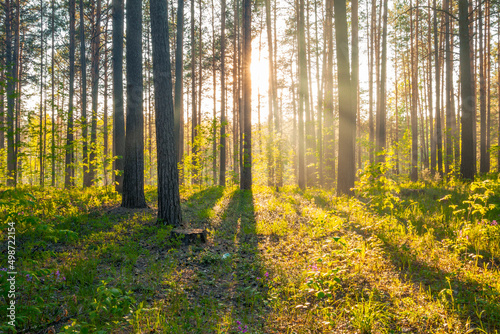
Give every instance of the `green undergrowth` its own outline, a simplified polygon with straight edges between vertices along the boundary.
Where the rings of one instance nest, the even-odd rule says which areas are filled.
[[[0,332],[63,333],[498,333],[500,329],[500,226],[500,182],[494,175],[471,183],[463,183],[453,179],[446,182],[430,180],[414,183],[385,177],[387,166],[371,165],[360,177],[353,197],[337,197],[331,191],[285,187],[278,192],[268,187],[254,186],[252,191],[241,191],[233,187],[181,188],[184,227],[207,229],[207,243],[186,245],[171,237],[171,227],[156,225],[156,188],[146,188],[148,209],[124,209],[119,207],[120,197],[110,188],[95,188],[83,191],[30,188],[0,190],[1,268],[7,268],[7,229],[14,224],[16,240],[16,328],[8,326],[5,306],[0,309]],[[6,271],[0,271],[1,288],[0,305],[9,302]]]

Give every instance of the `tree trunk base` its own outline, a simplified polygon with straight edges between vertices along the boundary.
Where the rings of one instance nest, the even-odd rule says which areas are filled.
[[[171,234],[175,237],[180,239],[184,245],[187,245],[199,243],[206,243],[207,239],[207,235],[206,230],[200,229],[174,229]]]

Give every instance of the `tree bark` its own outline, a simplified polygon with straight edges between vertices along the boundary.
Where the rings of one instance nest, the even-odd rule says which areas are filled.
[[[174,112],[174,131],[176,146],[177,163],[182,164],[184,152],[183,127],[182,119],[183,111],[183,42],[184,32],[184,0],[178,0],[177,11],[177,21],[175,65]]]
[[[44,116],[43,103],[43,97],[44,89],[43,79],[44,75],[43,70],[44,64],[43,60],[44,54],[44,39],[43,20],[44,16],[43,9],[43,0],[41,0],[40,3],[40,66],[40,94],[39,117],[39,183],[40,187],[44,187],[44,181],[45,177],[44,168],[44,132],[45,129],[43,125]]]
[[[243,34],[242,57],[242,100],[243,104],[242,108],[243,118],[243,137],[242,148],[243,146],[241,179],[240,188],[243,190],[250,190],[252,185],[252,167],[251,136],[251,131],[252,127],[251,122],[251,74],[250,70],[251,58],[251,0],[243,0],[243,9],[242,22]]]
[[[274,78],[274,62],[271,18],[271,11],[270,0],[265,0],[266,29],[268,42],[269,60],[269,84],[268,95],[269,99],[268,106],[269,110],[268,123],[267,164],[268,172],[268,186],[272,187],[276,185],[275,178],[274,146],[275,142],[274,138],[275,134],[273,126],[273,120],[278,115],[273,115],[273,109],[275,114],[277,111],[277,100],[274,85],[275,85]]]
[[[411,164],[410,180],[414,182],[418,180],[418,9],[412,9],[411,15],[411,34],[412,38],[411,43],[411,62],[412,66],[411,85],[412,89],[411,100]],[[417,10],[416,19],[413,19],[413,10]],[[412,8],[412,2],[410,2],[410,7]],[[414,35],[415,29],[417,31]],[[414,25],[416,26],[414,31]]]
[[[451,52],[450,20],[449,15],[445,15],[445,48],[446,66],[445,71],[446,90],[445,94],[446,108],[446,152],[444,160],[445,166],[445,174],[449,174],[451,170],[451,166],[453,163],[453,145],[454,141],[453,134],[453,124],[454,120],[453,113],[452,96],[453,66],[452,64],[453,56]],[[444,0],[444,6],[446,11],[450,11],[450,0]]]
[[[326,0],[325,9],[325,40],[326,44],[325,61],[326,65],[324,81],[325,90],[324,93],[324,146],[324,182],[323,186],[327,188],[333,188],[335,177],[335,139],[333,97],[333,59],[334,55],[333,50],[333,0]]]
[[[16,186],[17,182],[17,160],[15,154],[15,131],[14,114],[15,92],[15,79],[17,76],[15,60],[16,62],[16,57],[12,58],[12,15],[12,9],[10,0],[6,0],[4,4],[5,8],[5,25],[6,43],[5,41],[6,63],[10,77],[7,81],[6,94],[7,92],[7,174],[7,186]]]
[[[352,88],[349,59],[348,29],[347,27],[346,0],[334,0],[335,33],[336,39],[337,63],[338,86],[339,92],[339,157],[337,187],[337,192],[340,194],[352,195],[353,191],[355,176],[355,147],[356,125],[356,111],[354,108],[354,92]]]
[[[299,145],[298,154],[299,168],[298,185],[301,189],[305,189],[306,185],[305,154],[304,117],[307,94],[307,82],[306,59],[306,51],[304,31],[305,30],[304,9],[304,0],[299,0],[297,11],[298,15],[297,22],[297,32],[298,54],[298,78],[299,88],[298,90],[299,94],[298,117],[298,147]]]
[[[158,220],[169,225],[178,226],[182,224],[182,216],[180,202],[176,149],[174,113],[172,91],[172,83],[169,44],[169,37],[167,5],[164,0],[150,0],[150,7],[151,24],[153,55],[153,70],[155,97],[156,133],[158,166]]]
[[[435,141],[434,145],[435,149],[435,154],[431,155],[432,159],[434,159],[433,163],[431,159],[431,170],[433,165],[437,165],[437,171],[441,177],[443,177],[442,160],[442,131],[441,108],[441,93],[440,76],[441,72],[440,63],[440,56],[438,40],[438,31],[437,18],[438,14],[436,4],[436,0],[433,0],[433,6],[435,10],[433,20],[434,37],[435,69],[435,76],[436,98],[436,111],[435,119],[436,117],[435,134]]]
[[[477,11],[478,11],[479,53],[479,90],[480,112],[480,173],[485,173],[489,172],[489,153],[487,147],[487,126],[486,85],[483,42],[483,10],[481,2],[479,1]]]
[[[108,77],[109,73],[108,72],[109,61],[108,60],[108,33],[109,15],[107,15],[105,27],[104,42],[104,90],[103,123],[103,139],[104,143],[103,148],[103,166],[104,186],[108,186],[108,156],[109,148],[108,144],[109,140],[108,123]],[[108,9],[110,8],[109,1],[108,1],[106,7]]]
[[[303,17],[305,17],[307,21],[304,20],[303,24],[308,36],[307,41],[306,41],[304,33],[304,58],[301,58],[303,62],[303,81],[302,79],[305,106],[304,111],[305,111],[306,153],[306,182],[307,186],[311,187],[315,186],[317,182],[316,159],[316,139],[314,127],[314,119],[312,109],[312,95],[311,90],[310,57],[309,14],[309,1],[307,1],[307,13],[305,13],[305,9],[303,6]]]
[[[378,109],[376,116],[376,142],[377,162],[385,162],[385,154],[381,153],[385,151],[386,143],[386,96],[387,56],[387,0],[384,0],[383,7],[384,5],[383,13],[382,50],[381,59],[380,78],[377,102]]]
[[[317,130],[317,142],[318,164],[318,186],[322,187],[324,183],[324,175],[323,173],[324,165],[323,148],[324,150],[323,141],[323,121],[324,99],[324,81],[326,66],[326,50],[324,46],[322,52],[323,56],[323,60],[320,73],[319,39],[318,26],[318,14],[317,9],[318,3],[316,2],[314,3],[315,11],[315,32],[316,46],[316,76],[318,96],[317,113],[317,119],[318,123]],[[323,45],[326,46],[326,43]]]
[[[353,104],[352,108],[357,114],[357,128],[357,135],[359,138],[360,114],[358,111],[359,107],[359,42],[358,33],[359,29],[358,6],[358,0],[352,0],[351,3],[352,30],[351,43],[352,49],[351,58],[351,64],[352,68],[351,73],[351,82],[354,96],[353,100]],[[358,145],[358,168],[361,168],[361,147],[362,146]]]
[[[371,19],[370,30],[371,31],[367,32],[369,42],[367,47],[368,51],[368,65],[369,77],[368,81],[369,99],[369,114],[368,118],[369,136],[369,160],[371,165],[374,161],[374,147],[373,143],[375,142],[375,130],[373,110],[373,90],[374,90],[373,86],[374,62],[376,26],[376,1],[371,1]]]
[[[97,140],[97,114],[99,90],[99,73],[100,51],[100,38],[101,30],[100,32],[101,10],[101,0],[97,0],[92,6],[93,13],[92,16],[92,40],[91,47],[92,57],[91,79],[92,85],[91,89],[92,99],[91,124],[90,152],[89,157],[88,187],[94,184],[96,174]]]
[[[143,107],[143,84],[142,61],[142,0],[127,0],[127,24],[126,28],[127,42],[126,52],[127,94],[127,108],[125,150],[125,160],[123,186],[122,206],[128,208],[141,208],[146,207],[144,192],[144,130]]]
[[[225,75],[225,31],[226,9],[226,0],[221,0],[221,117],[220,140],[220,161],[219,168],[220,166],[219,179],[219,186],[226,186],[226,124],[227,123],[226,116],[226,98]]]
[[[116,192],[123,193],[123,179],[125,148],[125,121],[123,97],[123,40],[124,18],[124,0],[113,0],[113,33],[112,37],[113,41],[112,61],[113,73],[113,155],[115,158],[113,171]]]
[[[212,62],[213,98],[213,112],[212,135],[213,138],[212,147],[213,154],[212,159],[212,169],[213,183],[214,187],[217,183],[217,103],[216,66],[216,55],[215,24],[214,1],[215,0],[211,0],[211,6],[212,14],[211,12],[212,24]]]
[[[461,89],[462,111],[462,118],[461,122],[462,128],[461,136],[462,148],[460,173],[462,177],[473,181],[475,172],[474,169],[474,146],[475,142],[474,137],[474,123],[475,113],[474,104],[475,94],[472,88],[471,81],[471,74],[472,72],[470,58],[470,43],[468,11],[468,0],[459,0],[459,26],[460,48],[460,73]]]
[[[197,118],[197,105],[196,82],[196,57],[195,34],[195,20],[194,1],[196,0],[191,0],[191,96],[192,118],[192,131],[191,135],[192,147],[192,184],[197,184],[197,152],[198,152],[196,140],[197,136],[198,119]]]
[[[88,133],[87,110],[87,89],[86,54],[84,22],[84,4],[83,0],[79,0],[80,23],[79,31],[80,37],[80,57],[81,79],[81,115],[82,137],[83,172],[83,186],[87,187],[91,186],[91,182],[89,170],[88,141]]]
[[[54,187],[56,186],[56,180],[55,174],[56,163],[55,165],[56,157],[56,151],[55,138],[56,134],[55,107],[55,65],[55,4],[55,0],[51,0],[51,5],[52,13],[51,18],[51,42],[52,46],[51,57],[51,186]]]
[[[74,89],[74,73],[75,51],[75,0],[69,0],[69,20],[70,24],[69,31],[69,86],[68,117],[65,162],[65,187],[68,188],[74,186],[74,145],[73,122],[73,111]]]

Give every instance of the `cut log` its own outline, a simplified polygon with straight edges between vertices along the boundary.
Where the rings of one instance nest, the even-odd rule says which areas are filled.
[[[205,243],[207,239],[207,235],[206,230],[200,229],[176,229],[172,230],[172,236],[180,239],[184,245],[187,245],[199,243]]]

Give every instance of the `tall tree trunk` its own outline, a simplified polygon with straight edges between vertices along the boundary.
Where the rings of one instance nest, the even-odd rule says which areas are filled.
[[[472,88],[471,81],[471,74],[472,72],[470,58],[470,43],[468,9],[468,0],[459,0],[459,26],[460,48],[460,72],[461,90],[462,112],[462,127],[461,140],[462,144],[461,165],[460,171],[463,178],[473,180],[474,178],[474,146],[475,142],[474,137],[474,123],[475,113],[474,104],[475,94]]]
[[[192,183],[196,184],[198,179],[197,160],[197,155],[198,151],[196,142],[198,125],[197,110],[196,78],[196,56],[195,33],[195,20],[194,1],[196,0],[191,0],[191,96],[192,118],[192,131],[191,135],[192,147]]]
[[[416,19],[413,18],[413,8],[411,14],[411,33],[412,38],[411,43],[411,60],[412,68],[411,85],[412,89],[411,114],[411,130],[412,134],[411,143],[411,168],[410,177],[412,181],[418,181],[418,112],[417,114],[418,106],[418,9],[417,9]],[[412,2],[410,2],[410,8],[412,8]]]
[[[43,141],[44,133],[44,126],[43,122],[44,118],[43,107],[43,100],[44,86],[43,79],[44,75],[43,70],[44,62],[43,64],[44,48],[44,39],[43,20],[44,16],[43,9],[43,0],[41,0],[40,3],[40,66],[40,95],[39,118],[39,183],[42,188],[44,185],[44,177],[45,179],[44,170],[44,156],[43,152],[44,140]]]
[[[153,95],[151,91],[152,84],[151,80],[152,64],[152,60],[150,56],[145,60],[146,74],[146,107],[147,111],[145,131],[147,130],[146,139],[145,144],[147,145],[148,153],[149,175],[147,179],[152,185],[153,173],[153,152],[152,148],[153,144],[152,132],[152,109],[153,103],[152,101]],[[146,24],[146,44],[147,55],[151,55],[151,21]]]
[[[305,28],[307,32],[307,39],[305,43],[306,47],[306,57],[304,70],[306,73],[304,77],[305,79],[306,90],[304,92],[306,93],[305,98],[305,114],[306,124],[305,122],[306,132],[306,180],[309,187],[315,186],[317,183],[316,144],[316,137],[314,127],[313,99],[312,93],[311,64],[310,66],[311,59],[310,44],[309,5],[310,1],[307,0],[306,12],[305,14],[306,22],[304,22]]]
[[[18,59],[12,57],[12,9],[10,0],[6,0],[4,4],[5,10],[5,27],[6,41],[5,39],[6,65],[9,72],[10,68],[9,78],[7,81],[6,94],[7,92],[7,173],[8,171],[7,180],[7,185],[12,186],[16,186],[17,180],[17,169],[16,171],[17,163],[15,153],[15,129],[14,114],[15,92],[15,78],[17,77],[16,66],[14,63]]]
[[[498,70],[500,67],[500,53],[498,53],[497,56],[497,61],[499,65],[497,67],[497,96],[500,97],[500,70]],[[497,145],[499,145],[500,147],[500,103],[498,103],[498,132]],[[500,45],[500,14],[499,16],[498,28],[497,35],[497,45]],[[498,150],[497,157],[497,171],[500,172],[500,150]]]
[[[324,166],[323,147],[323,123],[324,101],[324,81],[326,66],[326,48],[325,50],[326,43],[324,43],[323,50],[323,60],[321,68],[323,70],[320,72],[319,62],[320,64],[319,49],[320,51],[319,45],[318,22],[317,2],[314,2],[315,10],[315,24],[316,68],[316,76],[318,96],[317,113],[318,126],[317,127],[317,142],[318,164],[318,185],[323,187],[324,181],[324,177],[323,170]]]
[[[16,167],[16,185],[22,184],[22,171],[21,146],[22,148],[21,139],[21,105],[23,77],[23,62],[21,61],[23,58],[23,44],[21,43],[20,30],[20,1],[16,0],[15,9],[16,16],[14,26],[14,34],[15,38],[14,43],[14,74],[13,79],[16,83],[16,88],[14,89],[16,93],[15,106],[15,144],[14,146],[15,150],[14,155]],[[25,40],[25,30],[23,30],[22,40]]]
[[[333,17],[333,0],[326,0],[325,7],[325,21],[326,61],[325,59],[326,66],[324,83],[325,87],[324,96],[324,138],[325,142],[324,157],[324,186],[328,188],[333,188],[335,177],[335,139],[333,101]]]
[[[183,115],[183,57],[184,17],[184,0],[178,0],[177,11],[177,22],[176,43],[175,66],[174,111],[174,132],[176,144],[177,163],[182,164],[184,152],[184,147]],[[183,173],[181,173],[179,182],[182,183],[183,177]],[[179,166],[179,168],[183,168],[183,166]]]
[[[15,105],[15,141],[14,150],[15,148],[14,156],[16,168],[16,185],[22,184],[22,170],[21,147],[22,147],[21,140],[21,102],[23,78],[23,61],[22,63],[23,55],[23,47],[24,43],[21,43],[21,38],[20,34],[21,30],[20,21],[20,15],[21,9],[20,4],[20,0],[15,0],[14,38],[13,63],[14,67],[13,70],[14,76],[12,77],[15,83],[14,91],[16,92]],[[24,42],[25,38],[25,33],[26,29],[24,29],[22,39]]]
[[[307,1],[307,5],[306,7],[307,13],[304,11],[303,15],[307,21],[303,22],[305,30],[308,36],[307,41],[304,36],[304,42],[305,54],[303,62],[303,79],[302,84],[305,86],[303,91],[304,93],[304,99],[305,105],[304,109],[305,113],[306,151],[306,184],[310,187],[315,186],[317,182],[316,163],[316,141],[314,127],[314,119],[312,109],[312,95],[311,91],[310,56],[309,15],[309,1]]]
[[[56,158],[56,150],[55,139],[56,135],[55,106],[55,65],[55,4],[55,0],[51,0],[51,11],[52,9],[51,18],[51,41],[52,45],[51,58],[51,186],[54,187],[56,186],[56,170],[55,172],[56,164],[55,165]]]
[[[376,1],[371,1],[371,22],[369,32],[366,33],[369,34],[369,38],[366,39],[370,41],[369,42],[367,47],[368,51],[368,56],[369,78],[368,82],[369,88],[369,117],[368,121],[369,131],[369,159],[370,163],[374,163],[374,147],[373,143],[375,142],[375,131],[373,111],[373,89],[374,55],[375,51],[376,13]]]
[[[243,0],[242,28],[243,32],[242,59],[242,100],[243,104],[242,108],[243,118],[243,137],[242,148],[243,146],[241,179],[240,188],[243,190],[250,190],[252,185],[252,167],[251,136],[251,131],[252,127],[251,122],[251,74],[250,70],[251,58],[251,0]]]
[[[486,134],[487,150],[486,148],[487,156],[487,162],[488,172],[490,171],[491,165],[491,151],[490,153],[491,145],[491,56],[491,12],[490,10],[491,4],[488,0],[485,4],[485,26],[486,30],[485,35],[485,48],[486,46],[485,57],[486,92],[487,119]]]
[[[126,33],[127,37],[126,58],[127,88],[127,116],[126,121],[125,160],[123,186],[122,206],[128,208],[141,208],[146,207],[144,192],[144,130],[143,107],[143,84],[142,61],[142,0],[128,0],[127,3]]]
[[[240,88],[239,81],[240,55],[239,40],[240,36],[239,9],[239,1],[234,1],[234,21],[235,19],[233,38],[233,44],[234,48],[233,53],[233,169],[235,181],[238,179],[239,173],[240,150],[239,145],[241,135],[239,130],[240,106]]]
[[[108,55],[108,35],[109,15],[107,15],[105,27],[104,42],[104,90],[103,123],[103,168],[104,182],[104,186],[107,186],[109,182],[108,179],[108,154],[109,148],[108,144],[109,140],[108,125],[108,83],[109,77],[108,68],[109,64]],[[110,8],[109,0],[108,1],[106,6],[107,10]]]
[[[74,74],[75,52],[75,0],[69,0],[69,20],[70,24],[69,31],[69,88],[68,117],[65,158],[65,187],[68,188],[75,185],[74,178],[74,145],[73,122],[73,111],[74,89]]]
[[[273,37],[274,41],[273,54],[273,84],[275,101],[274,112],[275,117],[274,120],[274,128],[277,140],[276,172],[276,189],[283,186],[283,158],[282,139],[282,135],[281,124],[283,123],[282,116],[282,108],[278,104],[278,90],[277,61],[277,27],[276,23],[277,19],[277,4],[274,0],[273,12],[274,10],[274,21],[273,23],[275,32]]]
[[[356,111],[354,108],[354,101],[355,95],[352,88],[349,59],[349,49],[346,7],[346,0],[334,0],[335,33],[336,37],[337,65],[337,69],[339,93],[339,157],[337,187],[338,194],[345,194],[349,195],[353,193],[351,189],[354,187],[355,171],[355,147],[356,125]]]
[[[221,117],[220,140],[220,161],[219,168],[220,166],[219,179],[219,186],[225,186],[226,184],[226,140],[226,98],[225,75],[225,30],[226,8],[226,0],[221,0],[221,66]]]
[[[359,32],[358,4],[358,0],[352,0],[351,4],[352,30],[351,43],[352,49],[351,58],[352,56],[351,63],[352,68],[351,75],[351,82],[354,96],[353,100],[353,104],[352,108],[357,114],[356,127],[357,131],[356,136],[359,137],[360,116],[361,112],[358,112],[359,106],[359,43],[358,38]],[[361,147],[362,146],[358,145],[358,168],[361,168]]]
[[[202,132],[202,118],[201,109],[202,103],[203,81],[203,56],[204,52],[203,47],[203,26],[202,22],[203,18],[202,16],[203,6],[203,0],[199,0],[198,4],[199,6],[199,21],[198,52],[197,54],[198,58],[199,69],[198,74],[198,88],[197,111],[197,124]],[[202,154],[200,153],[200,149],[198,146],[197,162],[198,166],[197,167],[199,175],[197,182],[201,183],[203,171],[204,171],[204,159],[202,159]]]
[[[471,71],[471,80],[472,90],[474,93],[473,107],[474,111],[473,124],[473,139],[474,137],[473,154],[474,158],[473,162],[474,166],[473,165],[474,174],[476,173],[478,156],[477,151],[477,121],[476,116],[477,105],[476,96],[477,92],[476,73],[477,64],[476,63],[477,58],[475,52],[477,48],[476,42],[478,38],[474,39],[473,37],[475,33],[474,29],[476,18],[476,13],[474,9],[474,1],[472,0],[468,2],[468,8],[469,12],[468,17],[470,17],[469,22],[469,36]],[[455,126],[453,133],[454,135],[454,139],[457,139],[456,132],[457,127],[455,122],[453,122],[453,126]],[[459,159],[457,154],[457,150],[455,150],[455,163],[457,163]],[[452,41],[451,47],[453,50],[453,43]],[[451,36],[453,42],[453,35]],[[454,117],[454,111],[453,114]]]
[[[378,154],[377,161],[380,162],[385,162],[385,154],[381,154],[385,150],[386,142],[386,82],[387,70],[386,71],[387,56],[387,0],[384,0],[383,7],[384,5],[383,11],[382,52],[381,57],[380,80],[377,102],[378,108],[376,118],[376,150]]]
[[[436,98],[436,121],[435,130],[436,132],[434,137],[435,139],[435,155],[431,155],[434,160],[434,166],[437,162],[437,171],[442,178],[443,176],[443,171],[442,167],[443,163],[442,150],[442,131],[441,108],[441,91],[440,76],[441,72],[440,63],[440,56],[438,40],[438,36],[439,32],[438,30],[437,19],[438,13],[437,11],[436,0],[433,0],[433,6],[435,10],[433,19],[434,41],[435,65],[435,76]]]
[[[451,103],[451,96],[453,93],[451,89],[452,81],[453,80],[452,75],[453,67],[452,62],[453,58],[450,47],[451,47],[450,38],[451,40],[450,31],[450,20],[449,15],[445,15],[445,43],[446,71],[445,76],[446,74],[446,91],[445,95],[446,105],[446,142],[445,167],[445,174],[450,173],[451,169],[451,165],[453,162],[453,133],[452,129],[453,117],[451,114],[453,113],[453,107]],[[450,11],[450,0],[444,0],[444,6],[446,11]]]
[[[217,101],[216,68],[216,50],[215,43],[216,45],[215,34],[215,23],[214,4],[214,0],[211,0],[212,18],[212,68],[213,90],[213,115],[212,134],[213,138],[212,147],[213,155],[212,159],[213,185],[217,185]]]
[[[81,112],[82,134],[82,144],[83,166],[83,186],[87,187],[91,185],[91,182],[89,170],[88,141],[88,133],[87,110],[87,89],[86,54],[85,40],[84,21],[84,4],[83,0],[79,0],[80,20],[80,25],[79,29],[80,39],[80,57],[81,79]]]
[[[394,61],[395,93],[395,132],[393,141],[393,145],[395,153],[394,171],[396,175],[399,175],[400,170],[399,151],[399,107],[398,103],[399,93],[398,68],[398,58],[396,57]],[[398,44],[398,37],[397,33],[394,39],[395,43],[395,54],[397,55],[399,51]],[[359,112],[358,115],[359,118]]]
[[[427,82],[428,96],[428,104],[429,124],[430,130],[429,128],[430,141],[429,139],[430,147],[430,170],[432,177],[435,173],[435,165],[436,161],[435,142],[434,119],[433,114],[433,106],[434,102],[432,86],[432,58],[433,54],[432,49],[432,36],[430,28],[431,26],[431,2],[432,1],[428,0],[428,8],[427,22],[429,30],[427,41],[428,56],[427,67],[427,72],[428,78]]]
[[[167,3],[163,0],[150,0],[150,7],[153,56],[153,69],[155,98],[156,132],[158,167],[158,220],[169,225],[177,226],[182,223],[182,217],[179,190],[174,119],[174,113],[172,91],[172,85],[169,42]]]
[[[298,115],[296,98],[295,87],[296,86],[294,81],[295,75],[293,71],[293,62],[290,66],[290,75],[291,81],[290,92],[292,96],[293,124],[292,132],[290,140],[292,144],[293,151],[292,156],[293,154],[293,164],[294,176],[297,183],[298,183],[298,160],[299,158],[297,153],[298,143],[297,129],[298,125]],[[294,56],[295,50],[295,37],[293,40],[291,51],[291,57],[293,60]]]
[[[124,18],[124,0],[113,0],[113,47],[112,56],[113,78],[113,156],[115,157],[114,164],[113,173],[116,191],[122,193],[123,191],[123,177],[125,149],[125,121],[123,97],[123,40]]]
[[[91,124],[90,152],[89,157],[89,172],[86,186],[91,186],[94,182],[96,172],[97,142],[97,116],[99,84],[99,73],[100,51],[100,38],[101,30],[100,32],[101,9],[101,0],[97,0],[92,6],[93,13],[92,16],[92,41],[91,45],[92,59],[91,77],[92,85],[91,89],[92,99]]]
[[[479,86],[480,114],[480,173],[485,173],[489,172],[489,156],[487,148],[487,125],[486,86],[484,53],[483,36],[483,9],[480,1],[478,4],[478,15],[479,47]]]
[[[273,47],[274,45],[272,36],[271,13],[270,0],[265,0],[266,29],[267,33],[269,57],[269,87],[268,92],[269,100],[268,105],[269,109],[268,124],[268,144],[267,151],[268,159],[267,163],[268,171],[268,184],[271,188],[276,185],[275,174],[274,151],[275,151],[274,143],[275,145],[274,135],[275,137],[275,131],[273,127],[273,122],[276,117],[277,119],[277,101],[274,77],[274,52]]]
[[[298,70],[299,92],[298,121],[298,134],[299,148],[298,152],[299,156],[299,172],[298,185],[301,189],[305,189],[306,185],[305,154],[306,153],[304,148],[305,144],[304,127],[304,115],[306,112],[305,108],[307,95],[307,90],[306,49],[304,32],[305,28],[304,11],[304,0],[298,0],[298,6],[297,11],[298,15],[297,22],[298,59]]]

